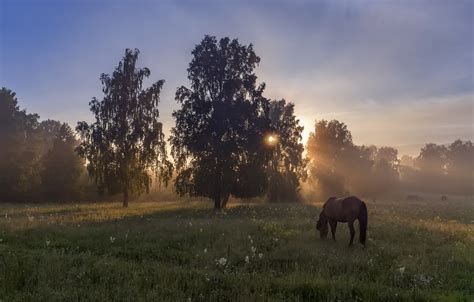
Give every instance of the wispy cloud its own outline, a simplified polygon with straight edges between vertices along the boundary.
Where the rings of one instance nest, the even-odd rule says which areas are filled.
[[[77,120],[90,119],[87,104],[91,97],[101,95],[98,77],[103,72],[112,72],[126,47],[137,47],[142,51],[140,63],[152,70],[152,80],[165,79],[161,113],[167,130],[172,126],[171,112],[176,108],[174,93],[177,86],[187,84],[186,70],[192,48],[206,34],[237,37],[244,43],[253,42],[262,62],[257,72],[260,80],[267,83],[267,96],[274,98],[285,98],[296,103],[296,111],[307,128],[306,135],[316,118],[338,119],[347,123],[352,131],[356,142],[405,146],[431,141],[446,142],[459,138],[473,138],[474,57],[473,1],[448,1],[192,1],[25,1],[4,1],[1,18],[0,83],[17,91],[22,105],[46,118],[62,119],[74,124]],[[415,153],[416,149],[404,148],[404,152]]]

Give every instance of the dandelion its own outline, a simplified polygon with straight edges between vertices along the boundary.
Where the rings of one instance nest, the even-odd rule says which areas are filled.
[[[223,257],[221,258],[216,260],[216,264],[221,266],[225,266],[227,263],[227,259]]]
[[[248,255],[244,258],[245,262],[246,263],[248,264],[249,262],[249,256]]]
[[[262,259],[263,257],[263,253],[259,253],[258,255],[259,259]]]
[[[110,235],[110,239],[109,237],[111,243],[115,243],[113,242],[117,239],[115,237],[111,236]]]

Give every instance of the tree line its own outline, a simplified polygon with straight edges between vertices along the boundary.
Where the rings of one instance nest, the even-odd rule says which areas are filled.
[[[300,201],[303,181],[320,198],[351,193],[375,198],[389,191],[401,188],[418,191],[440,189],[455,193],[472,194],[474,150],[471,142],[456,141],[449,146],[427,144],[417,158],[402,157],[399,161],[397,150],[390,147],[358,146],[353,143],[351,134],[344,122],[317,120],[306,145],[306,155],[302,137],[303,128],[294,112],[294,104],[283,99],[272,100],[265,97],[265,83],[259,83],[254,71],[260,61],[251,45],[242,45],[237,39],[206,37],[192,50],[192,59],[187,70],[189,85],[177,88],[175,97],[180,107],[172,113],[175,123],[167,140],[159,116],[160,95],[165,81],[160,79],[148,87],[143,87],[143,81],[151,75],[150,69],[137,67],[139,51],[127,49],[123,58],[112,74],[100,75],[103,95],[102,99],[94,98],[88,103],[95,120],[91,123],[79,122],[74,132],[69,125],[56,121],[39,121],[39,116],[20,109],[15,93],[4,87],[0,92],[0,182],[0,200],[14,202],[38,200],[53,201],[85,200],[105,195],[122,194],[123,206],[128,206],[129,196],[148,192],[153,182],[168,184],[171,180],[176,192],[181,195],[208,197],[216,209],[225,208],[230,197],[247,198],[264,196],[271,202]],[[440,181],[444,186],[435,186]],[[167,141],[171,147],[168,153]]]

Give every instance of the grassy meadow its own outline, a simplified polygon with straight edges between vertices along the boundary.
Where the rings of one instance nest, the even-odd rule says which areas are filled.
[[[120,203],[45,205],[0,205],[0,301],[250,301],[474,301],[474,201],[465,199],[442,201],[438,198],[422,201],[388,201],[368,202],[369,216],[368,243],[365,249],[357,242],[352,248],[347,247],[349,235],[346,223],[338,225],[337,242],[320,240],[315,231],[315,223],[322,204],[272,204],[232,203],[228,209],[218,212],[212,211],[210,202],[147,202],[131,203],[130,208],[123,209]]]

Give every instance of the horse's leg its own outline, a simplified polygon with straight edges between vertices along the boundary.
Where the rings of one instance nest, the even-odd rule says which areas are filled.
[[[350,230],[350,234],[351,236],[349,245],[350,247],[353,243],[354,237],[355,235],[354,220],[350,220],[352,221],[348,221],[348,225]]]
[[[329,222],[331,228],[332,238],[334,240],[336,240],[335,236],[337,224],[337,221],[332,219],[330,219]]]

